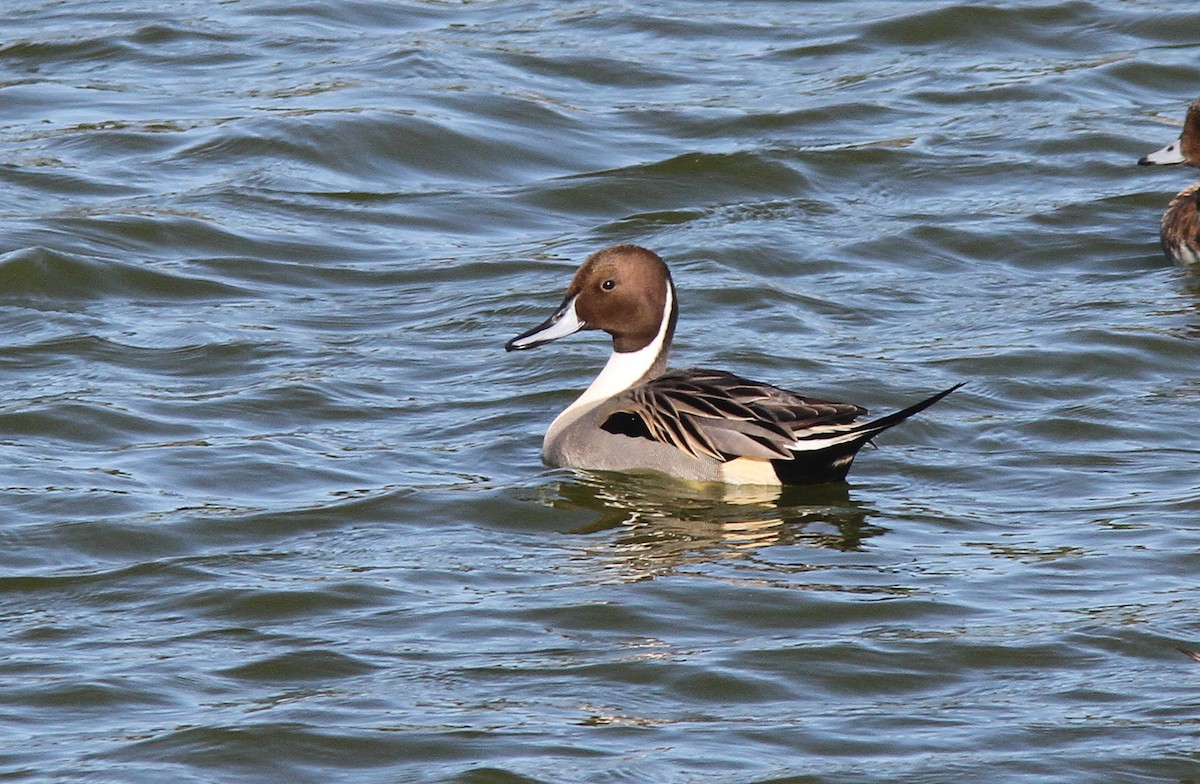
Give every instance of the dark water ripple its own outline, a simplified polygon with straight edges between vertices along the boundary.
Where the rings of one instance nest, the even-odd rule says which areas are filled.
[[[1158,253],[1157,216],[1188,173],[1137,169],[1135,159],[1172,139],[1197,81],[1200,12],[1180,3],[742,2],[642,6],[488,2],[158,3],[19,1],[8,9],[0,56],[0,386],[0,589],[1,777],[15,781],[843,782],[1177,782],[1197,779],[1197,666],[1174,646],[1200,647],[1196,589],[1200,286]],[[572,269],[593,249],[634,240],[666,255],[682,290],[677,362],[709,364],[883,410],[963,379],[969,385],[859,458],[850,486],[773,493],[704,489],[545,470],[537,456],[545,425],[602,363],[602,341],[588,338],[514,358],[501,345],[553,307]]]

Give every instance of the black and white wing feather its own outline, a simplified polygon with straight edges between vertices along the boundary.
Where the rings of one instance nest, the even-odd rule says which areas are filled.
[[[868,410],[855,404],[832,402],[803,396],[764,383],[752,381],[724,371],[693,368],[666,373],[626,391],[602,407],[600,425],[605,431],[673,445],[693,457],[707,457],[723,462],[739,458],[770,460],[793,460],[801,453],[813,454],[831,450],[850,455],[877,435],[928,407],[960,387],[961,383],[894,413],[866,422],[858,421]]]
[[[604,406],[601,427],[606,431],[670,444],[695,457],[706,456],[722,462],[742,457],[770,460],[791,459],[798,440],[807,434],[843,430],[867,412],[863,407],[847,403],[836,403],[798,395],[768,384],[752,381],[724,371],[693,368],[668,372],[626,391]]]

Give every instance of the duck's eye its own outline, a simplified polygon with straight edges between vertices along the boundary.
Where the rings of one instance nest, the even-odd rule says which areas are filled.
[[[615,280],[609,279],[604,281],[601,285],[602,289],[608,291],[614,289],[616,284]]]

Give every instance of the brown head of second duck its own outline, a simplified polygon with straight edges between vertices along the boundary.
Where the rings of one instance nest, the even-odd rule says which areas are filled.
[[[1162,217],[1160,225],[1160,238],[1165,253],[1178,263],[1188,265],[1200,262],[1200,212],[1197,207],[1200,196],[1200,181],[1183,189],[1172,199]],[[1196,101],[1189,107],[1180,137],[1165,147],[1143,157],[1138,161],[1139,165],[1168,165],[1184,163],[1200,168],[1200,101]]]
[[[550,424],[544,440],[543,457],[550,465],[592,470],[630,472],[653,471],[692,481],[770,485],[843,481],[859,449],[880,433],[940,400],[961,385],[951,387],[907,408],[877,419],[862,422],[867,410],[852,403],[836,403],[807,397],[723,371],[698,368],[667,370],[667,358],[678,315],[675,289],[667,266],[657,254],[638,246],[623,244],[592,254],[575,274],[562,303],[546,321],[505,344],[508,351],[529,349],[585,329],[602,329],[613,337],[613,353],[595,381]]]

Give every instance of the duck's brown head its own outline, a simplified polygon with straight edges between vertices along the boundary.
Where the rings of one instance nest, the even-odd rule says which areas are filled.
[[[591,255],[576,273],[559,308],[543,323],[509,341],[506,345],[508,351],[529,349],[584,329],[600,329],[613,336],[613,349],[618,352],[634,352],[646,347],[660,334],[664,319],[668,320],[667,343],[678,313],[668,266],[658,255],[640,246],[624,244],[606,248]]]

